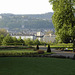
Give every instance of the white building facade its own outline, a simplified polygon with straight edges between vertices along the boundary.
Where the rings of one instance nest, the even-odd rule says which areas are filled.
[[[11,35],[12,37],[16,37],[18,39],[20,36],[22,40],[23,39],[28,39],[35,40],[36,39],[35,35],[29,34],[23,34],[25,35],[21,34],[20,35],[18,34],[16,35]]]

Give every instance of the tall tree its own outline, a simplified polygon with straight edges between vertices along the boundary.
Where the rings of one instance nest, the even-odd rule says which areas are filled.
[[[73,36],[75,33],[74,29],[75,31],[75,19],[74,15],[75,9],[74,10],[75,0],[49,0],[49,2],[53,5],[53,9],[54,13],[52,17],[52,19],[55,29],[56,33],[56,37],[57,41],[68,43],[71,39],[69,36]]]

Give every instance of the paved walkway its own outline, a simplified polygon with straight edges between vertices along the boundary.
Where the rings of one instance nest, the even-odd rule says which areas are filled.
[[[67,51],[63,51],[54,49],[50,49],[52,50],[50,51],[55,53],[50,56],[56,56],[54,55],[60,56],[64,56],[68,57],[73,58],[73,57],[75,53],[75,52]],[[40,49],[45,50],[47,50],[47,47],[40,47]]]

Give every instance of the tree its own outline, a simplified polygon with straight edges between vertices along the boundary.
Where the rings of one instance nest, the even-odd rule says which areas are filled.
[[[18,41],[16,37],[12,37],[13,39],[13,45],[18,45]]]
[[[2,35],[6,36],[8,33],[6,29],[0,29],[0,35]]]
[[[9,34],[3,39],[2,44],[3,45],[12,45],[13,43],[13,39]]]
[[[34,39],[34,44],[37,45],[41,44],[40,43],[40,42],[37,38],[35,41]]]
[[[29,45],[33,45],[33,39],[32,41],[29,37],[28,39],[24,39],[26,45],[31,46]]]
[[[20,45],[24,45],[25,44],[23,38],[22,40],[20,36],[18,39],[19,46]]]
[[[53,9],[54,13],[52,17],[52,19],[55,29],[56,37],[57,41],[63,42],[66,43],[70,42],[71,38],[68,36],[73,36],[75,34],[74,29],[75,31],[75,19],[74,15],[75,9],[74,10],[75,0],[49,0],[49,2],[53,5]]]
[[[1,34],[0,37],[0,45],[2,45],[2,42],[4,38],[4,35]]]

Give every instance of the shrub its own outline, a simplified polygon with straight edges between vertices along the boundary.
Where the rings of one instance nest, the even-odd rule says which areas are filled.
[[[75,55],[74,53],[73,60],[75,60]]]
[[[48,44],[47,52],[51,52],[50,44],[49,46]]]
[[[39,50],[39,46],[37,44],[36,50]]]
[[[42,50],[38,50],[38,54],[44,54],[44,51]]]

